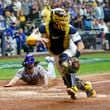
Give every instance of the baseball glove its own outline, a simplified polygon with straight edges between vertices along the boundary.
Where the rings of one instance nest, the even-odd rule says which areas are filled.
[[[71,57],[71,59],[70,57],[68,62],[69,66],[69,71],[74,72],[76,73],[79,69],[80,68],[80,64],[79,59],[75,57]]]
[[[62,71],[64,73],[75,73],[79,70],[80,66],[80,63],[78,58],[74,57],[69,57],[71,58],[67,58],[69,59],[67,60],[62,63],[62,68],[63,66]]]

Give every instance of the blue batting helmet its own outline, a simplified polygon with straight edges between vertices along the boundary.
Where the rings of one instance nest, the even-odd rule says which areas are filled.
[[[31,54],[27,54],[24,60],[24,63],[27,64],[34,64],[35,62],[34,56]]]

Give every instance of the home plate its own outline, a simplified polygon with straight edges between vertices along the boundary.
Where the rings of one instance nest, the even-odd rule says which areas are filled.
[[[86,98],[87,96],[85,92],[78,92],[77,94],[77,98]]]
[[[102,94],[97,94],[96,97],[101,98],[110,97],[110,95]]]

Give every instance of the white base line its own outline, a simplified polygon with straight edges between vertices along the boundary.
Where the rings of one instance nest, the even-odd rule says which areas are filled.
[[[106,81],[102,81],[92,82],[92,84],[97,84],[102,83],[106,83],[110,82],[110,80],[104,80]]]

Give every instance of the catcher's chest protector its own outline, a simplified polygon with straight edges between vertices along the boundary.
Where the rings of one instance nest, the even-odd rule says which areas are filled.
[[[67,33],[60,30],[57,30],[53,28],[51,28],[48,26],[46,26],[46,32],[49,39],[50,40],[48,44],[47,45],[48,49],[53,53],[57,55],[62,53],[67,47],[68,49],[69,41],[68,35],[66,38],[65,33]]]

